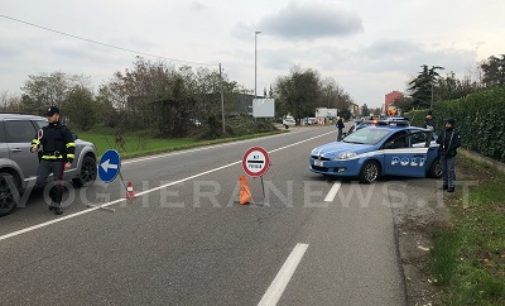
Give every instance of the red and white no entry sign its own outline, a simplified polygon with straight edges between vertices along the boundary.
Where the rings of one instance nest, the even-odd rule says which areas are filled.
[[[270,164],[270,159],[268,153],[264,148],[260,147],[253,147],[248,149],[244,155],[242,159],[242,166],[246,174],[251,177],[260,177],[264,175],[268,171]]]

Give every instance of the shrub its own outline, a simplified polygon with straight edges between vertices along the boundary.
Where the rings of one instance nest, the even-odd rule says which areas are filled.
[[[505,161],[505,87],[498,87],[479,91],[460,99],[444,101],[435,104],[433,111],[433,116],[436,122],[436,131],[440,133],[443,128],[444,120],[451,118],[455,119],[457,127],[461,134],[462,138],[463,147],[477,152],[500,161]],[[421,126],[428,111],[426,110],[412,111],[408,114],[413,124]]]

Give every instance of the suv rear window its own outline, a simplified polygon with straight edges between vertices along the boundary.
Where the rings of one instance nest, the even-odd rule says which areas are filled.
[[[25,120],[7,120],[3,123],[5,124],[6,140],[7,143],[30,143],[34,137],[36,132],[34,127],[31,121]]]

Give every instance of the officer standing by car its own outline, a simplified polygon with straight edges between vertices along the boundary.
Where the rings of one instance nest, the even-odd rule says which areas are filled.
[[[447,190],[449,192],[454,192],[455,188],[455,183],[456,179],[455,170],[456,159],[457,149],[461,144],[461,138],[459,133],[455,128],[455,119],[448,119],[445,124],[445,128],[441,136],[437,140],[438,145],[439,143],[440,159],[443,177],[443,190]]]
[[[61,204],[63,193],[63,187],[62,182],[64,171],[70,169],[75,155],[75,144],[73,135],[67,127],[60,122],[60,115],[59,109],[55,106],[50,106],[47,111],[48,125],[39,130],[35,138],[32,142],[32,153],[38,153],[39,149],[42,149],[39,166],[37,172],[36,186],[41,187],[45,186],[48,177],[52,172],[57,186],[50,191],[50,195],[52,202],[49,206],[49,210],[54,211],[55,214],[62,215],[63,211]]]
[[[342,138],[343,130],[345,126],[343,121],[341,117],[338,117],[337,123],[336,125],[338,132],[337,137],[337,141],[340,141]]]
[[[433,131],[435,130],[435,125],[431,110],[430,110],[425,118],[425,121],[423,125],[424,128],[429,129]]]

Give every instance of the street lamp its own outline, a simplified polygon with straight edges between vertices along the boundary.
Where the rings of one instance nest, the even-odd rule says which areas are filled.
[[[255,99],[257,96],[257,36],[263,32],[259,31],[255,31],[255,86],[254,93]]]

